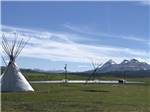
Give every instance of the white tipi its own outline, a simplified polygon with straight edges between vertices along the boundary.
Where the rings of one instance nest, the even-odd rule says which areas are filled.
[[[12,43],[9,42],[3,34],[2,36],[2,47],[5,53],[8,57],[9,58],[9,62],[4,72],[0,78],[1,78],[1,82],[0,80],[1,86],[1,92],[9,92],[26,91],[34,91],[34,90],[29,83],[22,74],[19,69],[15,62],[15,60],[27,43],[27,41],[24,41],[23,37],[20,41],[18,41],[18,37],[17,34],[15,40],[12,41]]]

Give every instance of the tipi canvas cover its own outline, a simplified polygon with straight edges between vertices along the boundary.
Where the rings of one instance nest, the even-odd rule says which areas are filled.
[[[17,63],[12,63],[8,64],[8,65],[4,73],[1,78],[1,91],[4,92],[9,92],[24,91],[34,91],[30,84],[28,82],[22,74],[16,64]]]
[[[5,52],[9,58],[9,61],[8,65],[7,65],[5,70],[1,77],[0,76],[1,80],[0,82],[1,84],[1,91],[4,92],[9,92],[26,91],[34,91],[34,90],[29,83],[22,74],[17,66],[15,62],[16,57],[17,57],[25,45],[26,43],[27,42],[23,42],[23,38],[20,42],[17,43],[17,39],[16,38],[14,42],[11,46],[9,43],[9,40],[8,42],[4,36],[3,35],[2,46]],[[22,43],[22,47],[21,45]]]

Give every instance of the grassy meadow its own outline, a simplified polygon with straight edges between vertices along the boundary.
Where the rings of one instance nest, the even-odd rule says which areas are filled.
[[[147,83],[143,84],[32,84],[32,86],[35,90],[35,92],[29,92],[7,93],[2,93],[2,112],[150,112],[150,83],[149,85],[150,78],[127,78],[127,80],[141,81],[145,81]],[[51,74],[33,73],[24,73],[26,78],[29,80],[55,80],[64,79],[64,75],[60,74],[50,75]],[[71,79],[88,79],[85,76],[69,75],[68,78]],[[96,77],[97,79],[106,80],[120,79],[120,77]]]

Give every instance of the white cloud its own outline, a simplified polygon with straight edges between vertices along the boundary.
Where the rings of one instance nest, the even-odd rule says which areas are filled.
[[[32,57],[34,58],[45,59],[56,61],[76,62],[83,63],[91,63],[90,57],[91,58],[97,60],[101,63],[105,62],[106,61],[111,58],[118,62],[123,61],[121,60],[125,58],[127,59],[136,58],[142,61],[147,61],[149,57],[148,56],[148,52],[147,52],[143,50],[126,48],[117,47],[105,46],[99,46],[86,44],[82,44],[74,42],[72,39],[73,34],[56,32],[44,32],[27,29],[17,28],[6,26],[8,27],[5,26],[6,29],[5,30],[7,29],[7,31],[3,31],[4,33],[8,35],[9,33],[15,30],[22,38],[27,38],[31,37],[31,39],[28,45],[29,46],[26,46],[21,54],[21,56]],[[78,39],[82,38],[82,39],[86,39],[84,36],[83,38],[80,36],[82,35],[74,35],[79,38],[76,39]]]
[[[147,43],[147,40],[143,39],[142,37],[138,37],[131,35],[122,35],[110,34],[106,33],[96,32],[91,29],[87,27],[79,26],[75,26],[68,24],[63,24],[64,27],[69,29],[73,31],[85,34],[90,35],[103,37],[114,38],[126,40],[134,41],[139,42],[143,42],[144,44]]]

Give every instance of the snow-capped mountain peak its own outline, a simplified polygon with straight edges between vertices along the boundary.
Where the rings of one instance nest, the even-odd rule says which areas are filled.
[[[138,63],[140,62],[136,59],[131,59],[130,62],[134,63]]]
[[[110,65],[115,64],[117,63],[111,59],[109,60],[104,64],[112,64]]]
[[[124,60],[120,63],[122,64],[126,64],[130,62],[128,60]]]

